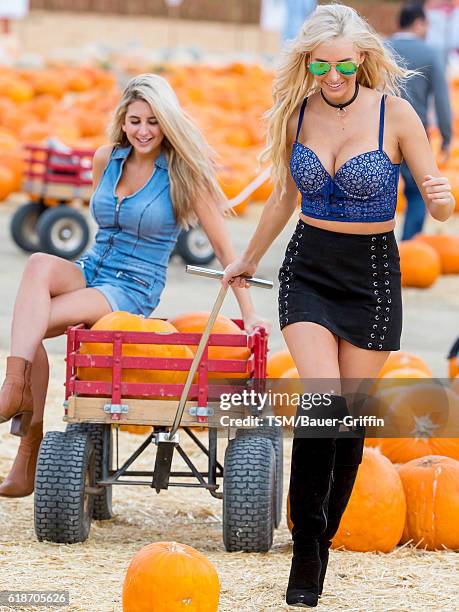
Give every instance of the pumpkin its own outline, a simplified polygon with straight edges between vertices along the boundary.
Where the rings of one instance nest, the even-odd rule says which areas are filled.
[[[400,243],[399,248],[402,286],[424,288],[430,287],[435,281],[441,272],[441,264],[439,255],[432,247],[417,240],[408,240]]]
[[[126,432],[138,435],[149,433],[153,430],[151,426],[141,425],[120,425],[120,430],[122,431],[126,431]]]
[[[459,461],[449,457],[431,455],[410,461],[399,468],[399,472],[405,492],[407,504],[406,522],[401,543],[405,543],[412,539],[414,545],[431,550],[447,548],[454,550],[459,550]]]
[[[410,353],[401,351],[391,352],[384,365],[381,369],[378,375],[379,379],[391,371],[403,368],[414,368],[423,371],[430,376],[432,376],[432,372],[425,362],[419,357]]]
[[[379,439],[379,447],[382,453],[395,463],[404,463],[427,455],[436,454],[448,456],[459,459],[459,397],[450,389],[434,384],[423,384],[407,388],[394,401],[386,414],[385,429],[387,433],[393,430],[395,434],[402,434],[410,437],[384,438]]]
[[[433,248],[439,256],[441,264],[441,270],[442,274],[455,274],[459,273],[459,236],[455,235],[439,234],[433,235],[417,235],[415,239],[427,244]]]
[[[292,367],[284,372],[281,377],[281,378],[288,379],[298,379],[299,375],[298,371],[296,367]]]
[[[171,324],[180,332],[197,333],[201,334],[204,330],[210,315],[209,312],[196,311],[198,312],[189,312],[178,316],[171,320]],[[250,349],[246,347],[229,346],[225,347],[217,346],[209,346],[208,351],[208,355],[209,359],[223,359],[242,360],[246,361],[250,355]],[[230,319],[222,315],[218,315],[212,329],[212,333],[217,334],[228,334],[245,336],[245,332],[235,323]],[[247,378],[247,373],[217,372],[208,372],[208,379],[225,378]],[[196,353],[197,345],[189,347],[194,354]]]
[[[273,190],[273,184],[271,180],[267,180],[259,187],[253,192],[252,197],[253,202],[265,202],[269,199],[272,194]]]
[[[159,319],[147,318],[122,311],[115,311],[103,317],[93,325],[92,330],[108,330],[154,332],[164,334],[178,333],[176,329],[171,323]],[[154,344],[123,344],[122,354],[126,356],[184,358],[193,358],[192,352],[185,346],[181,345]],[[121,377],[122,382],[167,383],[182,384],[186,381],[187,371],[127,369],[123,369]],[[78,377],[83,380],[90,380],[112,381],[112,368],[93,368],[79,367],[78,372]],[[80,348],[80,354],[112,355],[113,345],[108,343],[83,343]]]
[[[16,184],[16,179],[13,171],[9,168],[5,166],[0,165],[0,202],[6,199],[10,194],[14,192]],[[0,163],[1,164],[1,159]]]
[[[129,565],[123,585],[123,612],[181,612],[185,610],[204,612],[217,612],[218,608],[220,587],[217,573],[211,562],[202,554],[190,546],[174,542],[158,542],[147,545],[136,554]]]
[[[295,364],[291,355],[288,350],[283,350],[275,352],[269,356],[267,363],[267,378],[279,378],[288,370],[295,367]]]
[[[406,515],[406,501],[401,479],[392,463],[376,449],[366,446],[349,503],[344,513],[337,533],[332,542],[332,548],[338,548],[343,547],[347,550],[362,552],[378,551],[383,552],[390,552],[399,542],[404,528]],[[287,520],[290,531],[292,527],[290,516],[289,496],[287,502]]]
[[[448,357],[448,373],[450,378],[455,378],[459,373],[459,363],[458,359],[459,351],[459,337],[454,343],[449,352]]]
[[[338,531],[332,542],[332,548],[343,547],[348,550],[363,552],[375,551],[390,552],[398,543],[404,528],[406,513],[406,502],[402,484],[396,469],[389,460],[380,453],[377,449],[366,447],[349,503],[342,518]]]

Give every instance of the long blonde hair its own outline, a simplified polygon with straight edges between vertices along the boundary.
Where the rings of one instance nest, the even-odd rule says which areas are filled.
[[[173,207],[177,223],[185,228],[196,223],[196,216],[192,205],[201,198],[214,200],[222,212],[226,199],[215,177],[215,154],[206,141],[198,127],[182,108],[171,86],[163,77],[153,74],[140,74],[129,81],[115,110],[109,133],[111,142],[118,146],[128,146],[129,142],[122,128],[129,104],[137,100],[145,101],[151,108],[164,135],[162,145],[167,157]]]
[[[357,50],[364,53],[364,59],[358,70],[356,78],[360,85],[399,96],[401,83],[414,72],[403,69],[397,64],[391,51],[384,46],[381,38],[353,8],[339,4],[319,5],[314,13],[306,20],[298,36],[287,45],[282,61],[275,75],[273,86],[274,105],[266,115],[268,122],[268,131],[267,146],[261,154],[261,160],[269,160],[272,166],[275,181],[279,183],[284,191],[288,169],[288,160],[287,125],[290,118],[304,98],[317,90],[314,78],[307,68],[307,58],[317,46],[339,37],[345,37],[353,42]]]

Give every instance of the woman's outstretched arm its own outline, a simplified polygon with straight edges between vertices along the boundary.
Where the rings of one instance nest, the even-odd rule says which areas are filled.
[[[421,121],[411,105],[406,101],[400,98],[391,98],[391,115],[396,126],[400,150],[411,172],[422,195],[427,208],[432,217],[440,221],[445,221],[451,216],[455,208],[455,199],[451,192],[451,186],[447,178],[442,176],[436,163],[432,149]]]

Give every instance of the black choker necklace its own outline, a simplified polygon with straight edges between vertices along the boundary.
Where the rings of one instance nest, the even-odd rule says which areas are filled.
[[[359,90],[359,84],[360,83],[356,82],[355,92],[350,100],[344,103],[336,104],[333,103],[328,100],[323,93],[322,88],[320,91],[322,99],[330,106],[338,109],[338,116],[343,117],[346,113],[345,107],[349,106],[350,104],[354,102],[357,97]]]

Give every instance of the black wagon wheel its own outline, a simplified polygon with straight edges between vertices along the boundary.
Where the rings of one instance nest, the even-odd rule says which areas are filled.
[[[186,263],[192,265],[205,265],[211,262],[215,257],[214,251],[204,230],[201,227],[197,226],[186,230],[182,230],[178,237],[175,249],[175,253],[179,254]]]
[[[230,441],[226,450],[224,468],[223,491],[223,538],[226,549],[230,552],[238,551],[253,552],[265,552],[272,548],[275,510],[274,497],[276,461],[272,443],[267,437],[251,437],[237,437]]]
[[[267,426],[254,429],[241,429],[237,431],[236,437],[264,436],[270,440],[273,446],[275,454],[276,466],[274,494],[275,496],[275,510],[274,525],[277,529],[281,522],[283,507],[283,431],[281,427],[271,426]]]
[[[15,211],[11,218],[10,225],[10,229],[11,235],[15,243],[24,251],[30,253],[40,251],[41,246],[40,239],[37,232],[37,225],[39,218],[46,208],[42,202],[38,201],[33,201],[22,205]]]
[[[88,224],[84,216],[80,212],[65,205],[49,208],[41,215],[37,224],[37,232],[40,239],[41,247],[43,251],[69,260],[74,259],[84,251],[88,244],[90,235]]]
[[[94,446],[89,436],[83,433],[47,432],[42,442],[36,471],[34,509],[35,531],[39,541],[46,540],[61,543],[76,543],[85,541],[89,534],[93,510],[94,496],[85,491],[87,487],[94,487],[94,473],[95,459]]]
[[[107,472],[112,469],[112,430],[111,425],[107,424],[91,423],[69,423],[66,428],[66,433],[77,433],[88,434],[94,445],[95,461],[95,482],[97,487],[98,481],[102,479],[104,471],[103,468],[104,464]],[[112,486],[103,487],[103,494],[94,496],[93,509],[93,519],[98,520],[107,520],[113,518],[114,514],[112,510]]]

